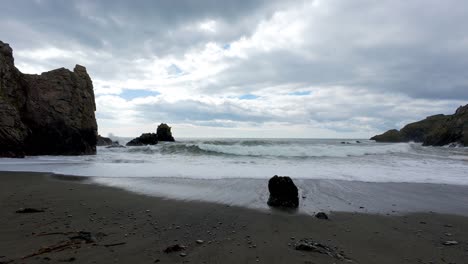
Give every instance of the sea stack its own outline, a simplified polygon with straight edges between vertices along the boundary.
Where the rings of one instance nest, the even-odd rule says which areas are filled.
[[[161,123],[157,128],[157,137],[158,141],[165,141],[174,142],[175,140],[171,132],[171,127],[164,123]]]
[[[137,146],[154,145],[158,143],[160,141],[165,141],[174,142],[175,140],[171,132],[171,127],[164,123],[161,123],[157,128],[157,129],[156,133],[145,133],[143,134],[139,137],[133,139],[126,144],[126,146]]]
[[[97,127],[95,116],[95,101],[92,81],[84,66],[76,65],[73,71],[62,68],[43,73],[39,75],[23,74],[14,65],[13,51],[9,45],[0,40],[0,157],[23,157],[27,155],[79,155],[96,153]]]
[[[453,143],[468,147],[468,103],[467,105],[459,107],[453,115],[445,115],[441,114],[428,117],[426,119],[416,122],[407,125],[400,130],[393,129],[379,135],[373,137],[370,139],[379,142],[410,142],[408,141],[420,142],[427,146],[441,146]]]
[[[154,145],[158,143],[157,136],[155,133],[143,133],[141,136],[133,139],[126,144],[126,146],[137,146]]]

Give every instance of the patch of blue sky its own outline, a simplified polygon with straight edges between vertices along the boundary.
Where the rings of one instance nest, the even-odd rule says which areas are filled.
[[[297,96],[303,96],[310,95],[311,93],[311,91],[296,91],[298,92],[294,92],[288,93],[288,95]]]
[[[238,98],[242,100],[253,100],[258,98],[260,97],[252,94],[245,94],[238,97]]]
[[[180,75],[184,73],[183,72],[176,64],[171,64],[170,66],[166,68],[167,73],[172,76],[176,75]]]
[[[228,42],[227,44],[224,44],[223,47],[224,50],[229,50],[231,46]]]
[[[160,94],[160,93],[156,91],[152,91],[140,89],[123,89],[122,93],[119,94],[120,97],[125,99],[127,100],[131,100],[136,98],[140,98],[152,96],[156,96]]]

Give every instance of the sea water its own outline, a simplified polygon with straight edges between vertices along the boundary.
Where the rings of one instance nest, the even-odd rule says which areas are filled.
[[[27,157],[23,159],[0,159],[0,171],[29,171],[50,172],[67,175],[88,176],[96,183],[117,187],[146,194],[181,199],[195,199],[241,205],[263,204],[269,194],[266,186],[267,180],[274,175],[287,175],[299,183],[301,192],[308,193],[319,192],[331,186],[335,189],[334,199],[350,200],[344,197],[338,197],[337,190],[342,193],[363,192],[363,185],[355,186],[350,182],[381,183],[426,183],[468,186],[468,147],[427,147],[417,143],[378,143],[368,140],[331,139],[180,139],[176,142],[162,142],[153,146],[117,148],[98,147],[96,155],[86,156],[47,156]],[[368,185],[373,187],[371,195],[375,195],[377,185]],[[428,191],[421,196],[432,194]],[[337,186],[336,182],[344,183]]]

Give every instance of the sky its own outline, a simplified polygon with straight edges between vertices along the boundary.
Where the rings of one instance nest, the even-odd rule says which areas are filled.
[[[3,2],[0,11],[0,39],[13,47],[16,66],[24,73],[39,73],[62,67],[73,69],[76,63],[85,66],[93,81],[97,107],[96,114],[100,135],[137,136],[144,132],[154,132],[158,124],[164,122],[171,125],[175,137],[251,137],[366,138],[437,113],[452,114],[457,107],[468,103],[468,0],[412,0],[408,1],[340,0],[288,0],[230,1],[206,0],[61,1],[57,0],[16,0]]]

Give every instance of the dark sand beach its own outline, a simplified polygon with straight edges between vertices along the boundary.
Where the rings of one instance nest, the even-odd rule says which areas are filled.
[[[51,174],[2,172],[0,190],[0,235],[0,263],[227,263],[468,263],[468,218],[464,216],[429,213],[417,213],[395,216],[332,212],[329,220],[321,220],[309,215],[276,211],[255,210],[211,203],[170,200],[135,194],[118,189],[89,184],[78,176],[75,181],[64,181]],[[297,250],[293,247],[303,238],[330,247],[326,250],[319,246],[322,252]],[[164,254],[164,249],[175,244],[185,245],[184,250]],[[35,213],[15,213],[21,208],[33,208],[45,211]],[[444,241],[458,241],[457,245],[444,245]]]

